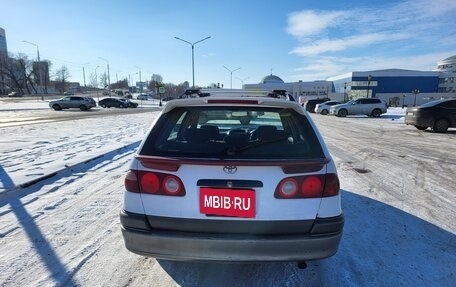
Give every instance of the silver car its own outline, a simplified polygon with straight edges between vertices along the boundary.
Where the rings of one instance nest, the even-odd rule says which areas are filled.
[[[331,106],[341,104],[341,102],[335,101],[327,101],[320,104],[317,104],[315,107],[315,113],[321,114],[323,115],[327,115],[329,112]]]
[[[93,99],[89,97],[70,96],[66,96],[62,98],[54,101],[49,102],[49,106],[55,110],[60,110],[64,109],[77,108],[81,110],[81,111],[85,111],[92,108],[92,107],[96,107],[96,103]]]
[[[330,108],[330,114],[335,115],[340,117],[344,117],[348,115],[366,115],[370,117],[380,117],[382,114],[387,112],[387,106],[385,102],[377,98],[358,98],[360,99],[355,99],[343,104],[335,105]]]

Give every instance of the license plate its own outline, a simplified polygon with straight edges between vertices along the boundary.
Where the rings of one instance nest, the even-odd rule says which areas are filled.
[[[248,218],[255,218],[255,191],[251,189],[235,189],[213,188],[202,187],[200,190],[200,198],[199,202],[200,208],[200,213],[208,215],[213,215]]]
[[[407,115],[413,115],[413,112],[408,112]]]

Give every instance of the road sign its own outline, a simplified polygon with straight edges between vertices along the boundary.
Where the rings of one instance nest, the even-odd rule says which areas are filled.
[[[159,87],[158,91],[159,91],[160,94],[164,94],[166,90],[165,91],[165,87]]]

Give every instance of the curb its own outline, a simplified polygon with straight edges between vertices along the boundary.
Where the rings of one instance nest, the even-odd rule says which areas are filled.
[[[118,151],[125,149],[130,150],[138,147],[141,141],[139,141],[120,147],[119,147],[107,152],[100,155],[93,156],[93,157],[77,163],[70,165],[65,165],[65,167],[34,179],[28,181],[17,185],[11,188],[4,191],[0,192],[0,196],[6,194],[25,188],[29,187],[44,180],[51,178],[59,174],[78,167],[79,166],[87,164],[95,160],[103,158],[112,153],[118,153]]]

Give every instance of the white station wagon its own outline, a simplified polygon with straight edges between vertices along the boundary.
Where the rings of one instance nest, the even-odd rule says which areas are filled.
[[[263,96],[255,97],[245,91],[230,92],[219,89],[217,96],[214,91],[201,93],[202,97],[175,100],[168,102],[141,144],[126,176],[123,208],[120,214],[121,226],[126,248],[137,254],[170,260],[252,262],[282,261],[295,261],[301,264],[308,260],[330,257],[336,253],[341,239],[344,222],[336,168],[320,134],[308,114],[298,103],[282,99]]]

